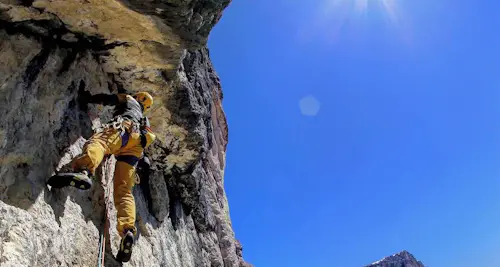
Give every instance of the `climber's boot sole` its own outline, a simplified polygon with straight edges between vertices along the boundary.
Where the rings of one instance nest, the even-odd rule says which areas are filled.
[[[127,262],[130,260],[132,253],[132,249],[134,242],[134,237],[132,232],[127,232],[123,238],[122,239],[120,245],[120,249],[117,254],[116,259],[117,261],[122,262]]]
[[[90,189],[92,185],[92,181],[87,175],[80,173],[59,173],[49,178],[47,182],[47,184],[51,186],[53,188],[61,188],[69,186],[71,186],[81,190],[86,190]]]

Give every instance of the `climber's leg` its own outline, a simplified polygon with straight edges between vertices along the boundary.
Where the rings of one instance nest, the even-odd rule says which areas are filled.
[[[116,260],[120,262],[127,262],[130,260],[132,253],[132,249],[134,242],[134,234],[129,229],[124,235],[121,240],[120,245],[120,247],[116,257]]]
[[[46,184],[50,185],[53,188],[62,188],[67,186],[71,186],[77,188],[81,190],[86,190],[90,189],[92,185],[92,181],[89,177],[87,171],[82,171],[77,173],[60,173],[53,175],[55,176],[50,177]]]
[[[112,154],[120,149],[122,140],[121,139],[121,131],[110,127],[105,129],[101,132],[94,134],[86,143],[83,148],[82,154],[81,154],[74,159],[71,164],[73,169],[76,171],[88,170],[93,175],[100,164],[106,154],[107,155]]]
[[[59,173],[51,177],[46,183],[55,188],[61,188],[67,186],[72,186],[84,190],[90,189],[93,181],[88,177],[94,175],[97,168],[105,156],[119,150],[121,146],[121,140],[120,131],[112,128],[107,128],[103,131],[95,134],[84,145],[82,154],[77,157],[72,161],[71,166],[75,172],[63,173]]]
[[[117,213],[117,229],[121,236],[125,235],[125,230],[131,230],[134,234],[136,233],[135,222],[136,217],[135,200],[132,191],[135,181],[135,167],[127,162],[121,160],[119,155],[115,166],[114,181],[114,202]]]
[[[131,230],[135,236],[136,231],[135,224],[136,211],[135,208],[135,201],[132,192],[132,190],[135,184],[136,168],[139,160],[143,153],[143,149],[140,143],[140,135],[136,133],[131,133],[124,136],[124,139],[128,140],[119,150],[115,155],[117,161],[115,166],[114,181],[114,202],[117,212],[117,229],[122,237],[125,235],[126,230]],[[125,122],[124,125],[129,130],[131,129],[132,125]]]
[[[126,262],[131,258],[133,241],[136,232],[135,222],[136,218],[136,210],[134,197],[132,193],[132,190],[135,183],[135,165],[138,159],[136,156],[117,156],[117,160],[115,168],[114,181],[114,202],[117,213],[117,230],[122,238],[120,249],[116,259],[123,262]]]

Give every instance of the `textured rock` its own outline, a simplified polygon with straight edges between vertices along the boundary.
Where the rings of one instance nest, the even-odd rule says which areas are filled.
[[[119,238],[115,228],[115,215],[111,187],[114,157],[107,158],[98,170],[96,182],[91,190],[82,192],[71,188],[51,190],[45,186],[46,179],[80,153],[85,140],[92,134],[92,128],[110,118],[111,108],[97,105],[80,106],[77,95],[80,82],[93,93],[149,91],[155,96],[155,103],[149,115],[158,139],[147,152],[153,162],[150,176],[133,189],[137,205],[138,238],[132,259],[126,266],[184,266],[188,267],[251,266],[243,260],[241,244],[234,238],[223,182],[226,145],[228,140],[228,130],[222,106],[222,93],[219,79],[210,61],[205,43],[210,30],[218,20],[229,1],[201,0],[181,1],[55,0],[22,1],[18,0],[0,0],[0,123],[0,266],[97,266],[99,234],[108,229],[106,257],[106,266],[118,266],[111,255],[116,254]]]
[[[188,46],[192,47],[196,47],[204,44],[209,33],[213,26],[218,22],[222,15],[222,10],[229,5],[230,0],[207,0],[203,1],[189,0],[168,0],[152,1],[130,0],[123,0],[122,2],[131,8],[145,14],[154,14],[158,16],[174,29],[175,32],[181,36]]]
[[[378,261],[364,267],[425,267],[422,262],[418,261],[413,255],[406,251],[403,251]]]

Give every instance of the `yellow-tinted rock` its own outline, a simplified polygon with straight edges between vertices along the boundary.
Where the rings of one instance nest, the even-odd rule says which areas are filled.
[[[235,239],[231,226],[227,201],[222,189],[227,139],[227,126],[221,102],[221,89],[204,45],[209,31],[217,21],[229,0],[158,1],[92,0],[52,0],[28,1],[0,0],[0,134],[0,263],[1,267],[48,266],[95,266],[97,259],[99,232],[103,231],[104,211],[108,212],[110,223],[106,266],[117,266],[112,257],[117,251],[119,236],[114,227],[116,220],[111,187],[115,161],[112,156],[104,162],[96,175],[96,182],[90,191],[76,191],[72,189],[50,190],[45,185],[46,179],[57,170],[66,170],[69,162],[80,153],[85,140],[92,134],[92,129],[111,118],[112,108],[89,104],[87,110],[80,106],[77,96],[79,83],[83,81],[91,93],[112,93],[145,90],[153,94],[155,103],[148,115],[158,140],[146,151],[152,162],[151,175],[134,188],[134,195],[137,205],[139,238],[128,266],[197,267],[220,266],[247,267],[241,256],[241,248]]]

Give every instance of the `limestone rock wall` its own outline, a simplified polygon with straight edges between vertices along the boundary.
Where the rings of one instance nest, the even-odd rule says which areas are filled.
[[[77,99],[80,84],[93,93],[107,93],[149,91],[155,98],[155,104],[149,115],[153,129],[159,138],[147,152],[153,161],[150,178],[141,180],[134,190],[137,207],[138,238],[131,261],[124,266],[181,266],[206,267],[251,266],[242,259],[242,249],[233,233],[223,183],[224,167],[228,130],[222,106],[222,93],[219,79],[211,63],[205,43],[210,30],[219,19],[230,0],[154,1],[84,0],[0,0],[0,266],[97,266],[99,236],[107,227],[106,266],[118,266],[111,255],[116,254],[119,238],[114,226],[116,213],[112,200],[112,176],[115,158],[109,157],[99,168],[97,178],[102,181],[86,192],[71,188],[50,190],[44,185],[47,178],[77,155],[94,127],[110,118],[111,108],[98,105],[82,106]]]

